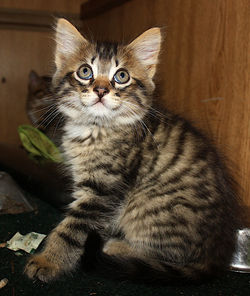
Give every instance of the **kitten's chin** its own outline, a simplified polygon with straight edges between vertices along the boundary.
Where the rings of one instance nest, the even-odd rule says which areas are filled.
[[[102,102],[98,102],[94,104],[93,105],[88,107],[88,112],[95,117],[101,117],[105,116],[103,117],[111,116],[111,114],[109,114],[113,111],[111,110],[105,106]]]

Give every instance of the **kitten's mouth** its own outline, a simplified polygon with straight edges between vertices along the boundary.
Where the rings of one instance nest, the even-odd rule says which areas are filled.
[[[104,105],[105,100],[104,99],[103,97],[99,98],[96,98],[95,102],[92,104],[92,106],[97,105]]]
[[[94,106],[100,108],[106,107],[104,101],[102,100],[97,100],[96,102],[91,105],[92,106]]]
[[[93,108],[93,112],[95,110],[102,113],[105,112],[105,113],[109,111],[114,111],[120,108],[120,105],[116,106],[110,105],[110,103],[104,98],[96,98],[96,99],[89,107]]]
[[[98,105],[96,104],[104,105],[103,102],[104,104],[103,100],[99,100],[99,98],[97,101],[92,104],[94,105]]]
[[[96,101],[90,106],[93,107],[94,107],[100,110],[103,109],[109,109],[110,111],[110,108],[104,97],[100,98],[96,98]]]
[[[99,98],[95,100],[89,107],[90,107],[91,113],[92,113],[96,116],[101,116],[105,114],[110,111],[110,109],[109,107],[103,98],[99,99]]]

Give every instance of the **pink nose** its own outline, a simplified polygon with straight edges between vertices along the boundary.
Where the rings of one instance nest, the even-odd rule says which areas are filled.
[[[95,87],[93,90],[98,96],[100,99],[105,95],[109,93],[109,89],[104,87]]]

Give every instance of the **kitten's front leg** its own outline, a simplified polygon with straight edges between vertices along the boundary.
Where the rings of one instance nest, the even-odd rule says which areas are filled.
[[[45,247],[41,253],[31,257],[25,268],[25,272],[29,278],[33,279],[37,278],[42,281],[47,282],[58,277],[61,274],[73,270],[76,266],[84,252],[84,246],[89,232],[93,230],[97,231],[106,227],[107,225],[109,215],[108,214],[110,210],[108,206],[103,205],[98,197],[93,197],[84,200],[80,199],[73,202],[69,211],[65,219],[51,232],[46,241]]]
[[[73,223],[74,223],[70,217],[66,217],[51,233],[48,237],[46,243],[44,250],[39,254],[32,256],[28,262],[25,268],[25,273],[31,278],[37,278],[42,281],[47,282],[57,277],[61,274],[68,271],[72,270],[76,265],[84,251],[84,244],[87,236],[88,235],[84,232],[80,234],[72,228]]]

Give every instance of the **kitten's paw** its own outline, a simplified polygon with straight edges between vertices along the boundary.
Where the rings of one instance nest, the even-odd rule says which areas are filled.
[[[32,256],[27,263],[25,267],[24,272],[30,279],[39,279],[39,280],[44,282],[48,282],[56,278],[61,273],[58,265],[54,263],[49,261],[43,254],[39,254],[39,255]]]
[[[109,239],[104,246],[103,251],[105,253],[108,255],[114,256],[118,256],[120,255],[124,256],[129,256],[133,254],[134,254],[134,252],[130,245],[125,241],[117,239]]]

